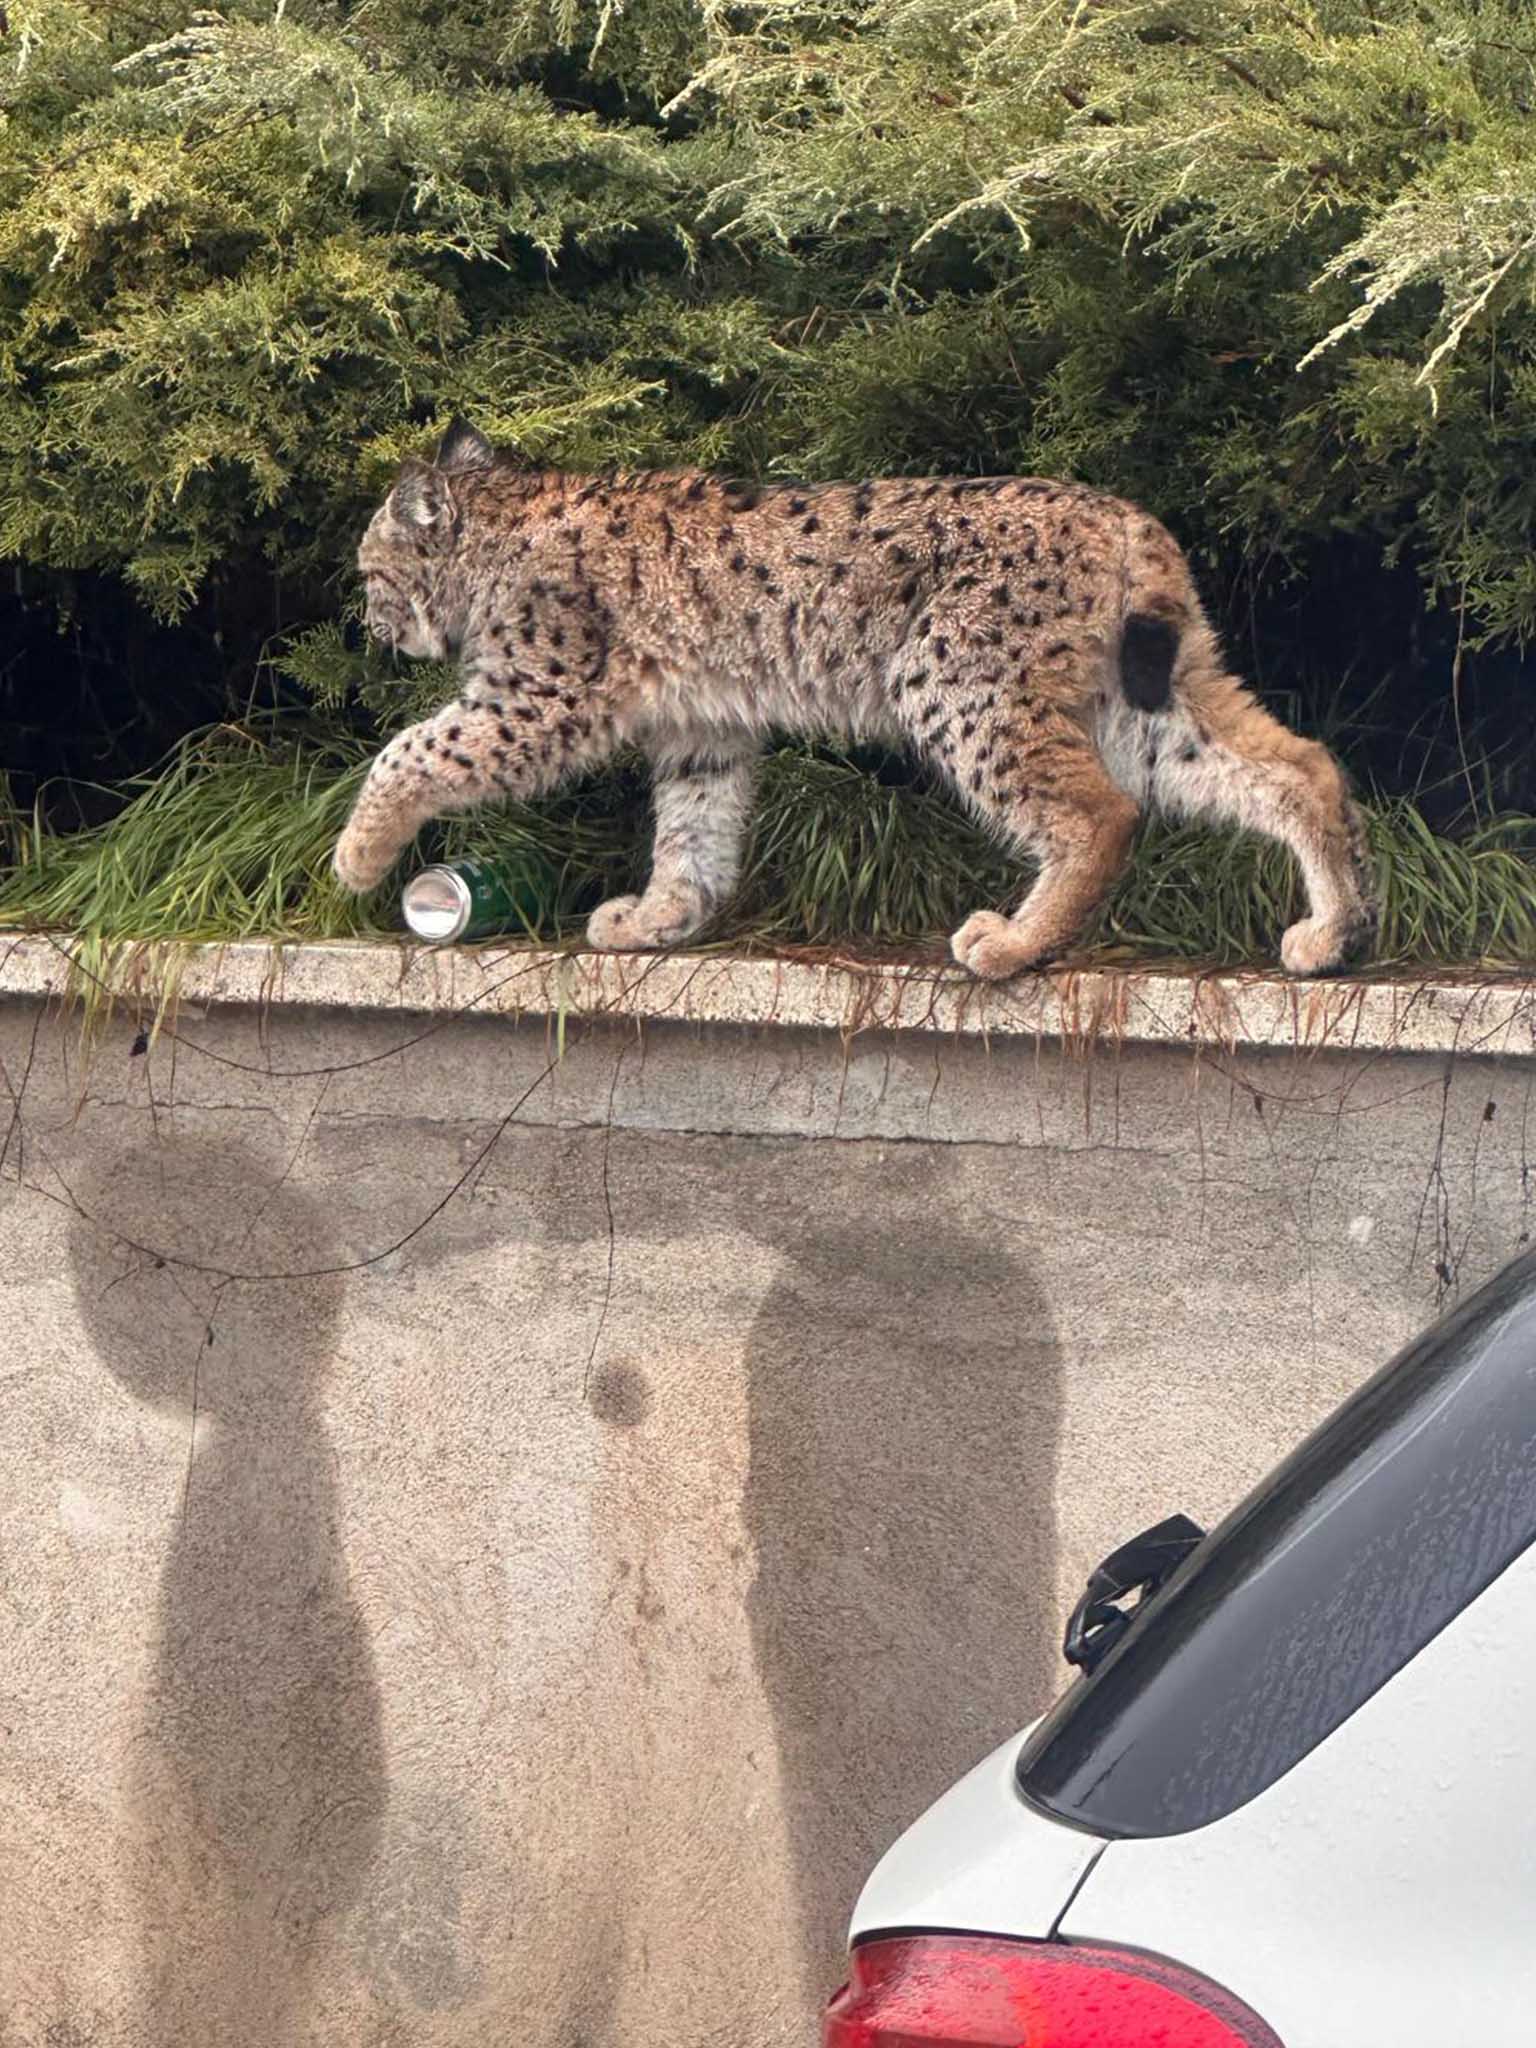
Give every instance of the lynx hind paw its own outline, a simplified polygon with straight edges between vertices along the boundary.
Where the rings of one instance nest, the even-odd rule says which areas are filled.
[[[979,911],[971,916],[953,935],[950,948],[956,961],[981,979],[999,981],[1044,964],[1046,957],[1012,919],[994,911]]]

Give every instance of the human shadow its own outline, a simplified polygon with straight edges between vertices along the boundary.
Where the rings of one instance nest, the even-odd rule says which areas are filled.
[[[176,1260],[232,1270],[290,1272],[336,1261],[326,1211],[290,1181],[279,1182],[247,1147],[180,1136],[169,1119],[158,1137],[111,1156],[89,1155],[72,1188],[85,1214],[71,1222],[69,1250],[80,1318],[102,1362],[189,1452],[166,1509],[167,1535],[136,1731],[126,1766],[127,1856],[143,1933],[138,2017],[144,2042],[196,2041],[200,2048],[297,2048],[323,2036],[315,1971],[324,1941],[356,1899],[374,1854],[385,1797],[380,1695],[365,1625],[350,1589],[321,1396],[341,1308],[341,1278],[229,1283]],[[177,1255],[163,1263],[122,1240]]]
[[[747,1345],[750,1463],[744,1506],[758,1565],[747,1605],[758,1665],[775,1725],[791,1855],[798,1879],[806,1992],[819,2000],[838,1983],[849,1912],[876,1857],[958,1775],[1037,1713],[1056,1686],[1055,1479],[1062,1406],[1061,1350],[1039,1288],[1007,1227],[964,1209],[956,1168],[935,1159],[932,1148],[845,1148],[834,1180],[803,1171],[739,1221],[782,1254],[782,1271],[758,1310]]]

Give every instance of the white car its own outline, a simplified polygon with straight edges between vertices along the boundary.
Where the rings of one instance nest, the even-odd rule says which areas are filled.
[[[825,2015],[824,2048],[1486,2048],[1531,2048],[1536,2016],[1536,1251],[1529,1252],[1430,1330],[1340,1408],[1209,1536],[1177,1517],[1105,1561],[1072,1619],[1066,1651],[1081,1673],[1044,1719],[975,1768],[894,1845],[869,1879],[853,1917],[850,1980]]]

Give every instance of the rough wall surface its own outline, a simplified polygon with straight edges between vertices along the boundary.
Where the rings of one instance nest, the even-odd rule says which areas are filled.
[[[1047,1044],[581,1023],[561,1047],[544,1023],[220,1008],[136,1053],[132,1023],[109,1021],[87,1058],[75,1022],[18,999],[0,1006],[7,1125],[0,1183],[0,1887],[0,2045],[39,2048],[809,2048],[855,1890],[873,1856],[962,1768],[1040,1709],[1060,1683],[1059,1626],[1087,1568],[1119,1538],[1174,1507],[1213,1518],[1456,1289],[1485,1277],[1532,1225],[1533,1059],[1111,1047],[1080,1059]]]

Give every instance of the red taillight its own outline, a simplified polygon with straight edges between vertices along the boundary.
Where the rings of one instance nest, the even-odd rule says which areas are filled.
[[[1273,2031],[1230,1994],[1165,1959],[1088,1944],[1016,1941],[949,1934],[875,1939],[853,1950],[850,1983],[834,1998],[824,2021],[823,2048],[1282,2048]]]

